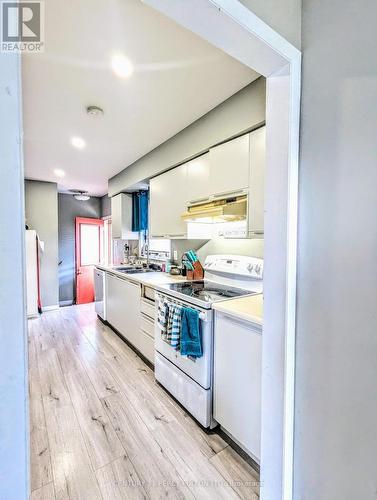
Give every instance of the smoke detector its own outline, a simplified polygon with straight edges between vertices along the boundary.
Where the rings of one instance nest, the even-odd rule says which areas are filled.
[[[75,190],[70,190],[76,200],[81,201],[86,201],[90,199],[90,197],[87,193],[87,191]]]
[[[104,110],[103,109],[99,107],[94,105],[91,105],[86,108],[86,110],[88,115],[95,116],[101,116],[104,114]]]

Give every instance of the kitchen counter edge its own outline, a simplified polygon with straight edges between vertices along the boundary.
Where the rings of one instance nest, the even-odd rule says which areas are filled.
[[[100,270],[113,274],[123,279],[133,282],[139,283],[148,286],[148,285],[153,287],[155,285],[173,283],[177,282],[186,281],[186,278],[182,276],[174,276],[167,273],[159,272],[158,271],[154,272],[143,273],[143,272],[131,274],[128,275],[117,270],[110,266],[100,265],[96,265],[95,267]]]
[[[251,296],[234,299],[228,301],[224,301],[213,304],[213,309],[226,315],[252,323],[261,327],[263,327],[263,293]]]

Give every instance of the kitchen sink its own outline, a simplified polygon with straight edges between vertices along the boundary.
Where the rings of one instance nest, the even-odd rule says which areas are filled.
[[[142,268],[120,268],[122,269],[117,268],[116,270],[123,273],[128,274],[144,273],[149,272],[156,272],[152,269]]]

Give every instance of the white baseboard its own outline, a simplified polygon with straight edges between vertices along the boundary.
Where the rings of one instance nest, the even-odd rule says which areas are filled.
[[[66,300],[64,301],[60,301],[59,304],[60,307],[70,306],[73,305],[73,300]]]
[[[45,312],[47,311],[59,309],[59,305],[53,305],[49,306],[46,306],[42,307],[42,311]]]

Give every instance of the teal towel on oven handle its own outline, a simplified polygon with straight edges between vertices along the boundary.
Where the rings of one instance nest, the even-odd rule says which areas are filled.
[[[202,356],[202,343],[199,318],[199,312],[193,308],[182,307],[181,316],[181,327],[180,350],[180,354],[197,358]]]

